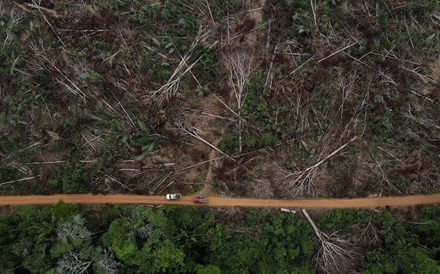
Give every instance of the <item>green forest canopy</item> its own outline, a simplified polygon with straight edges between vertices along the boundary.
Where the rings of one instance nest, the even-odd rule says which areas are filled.
[[[132,206],[128,207],[113,206],[97,209],[65,204],[61,202],[53,206],[27,206],[14,209],[7,214],[0,215],[0,268],[2,273],[77,273],[84,269],[86,273],[275,273],[314,273],[316,268],[316,257],[320,247],[319,242],[310,225],[303,216],[283,213],[274,210],[222,209],[199,209],[181,206],[157,207]],[[347,210],[337,210],[311,215],[320,229],[327,233],[338,231],[353,243],[359,256],[357,269],[365,273],[439,273],[440,247],[440,207],[425,207],[417,210],[418,220],[413,222],[406,221],[400,222],[395,217],[397,213]],[[377,240],[361,237],[366,224],[371,224],[379,236]]]

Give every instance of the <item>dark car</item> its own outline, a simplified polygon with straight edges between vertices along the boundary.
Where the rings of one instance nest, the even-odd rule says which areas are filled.
[[[193,203],[207,203],[208,200],[206,200],[208,199],[202,196],[196,196],[198,197],[193,197]]]

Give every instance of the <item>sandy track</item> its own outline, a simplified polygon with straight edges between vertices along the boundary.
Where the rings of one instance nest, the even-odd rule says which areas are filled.
[[[396,197],[380,197],[352,199],[309,199],[287,200],[263,199],[232,198],[222,197],[210,197],[206,206],[219,207],[239,206],[242,207],[270,207],[317,208],[357,208],[372,207],[395,206],[404,206],[440,203],[440,194],[423,195]],[[146,204],[159,205],[163,204],[186,205],[193,205],[191,196],[183,197],[178,201],[168,201],[162,196],[123,195],[125,194],[105,195],[79,194],[75,195],[61,195],[41,196],[37,195],[25,196],[0,196],[0,205],[16,205],[39,204],[53,204],[61,200],[67,203],[90,204]]]

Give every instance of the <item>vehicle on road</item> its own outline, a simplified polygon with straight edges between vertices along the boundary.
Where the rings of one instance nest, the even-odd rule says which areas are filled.
[[[201,196],[196,196],[198,197],[193,197],[193,203],[207,203],[208,201],[209,200],[205,197]]]
[[[181,194],[174,193],[176,194],[166,194],[166,196],[165,196],[167,200],[179,200],[181,198]]]

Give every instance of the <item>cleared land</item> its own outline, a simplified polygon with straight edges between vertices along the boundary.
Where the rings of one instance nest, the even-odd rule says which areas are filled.
[[[0,1],[0,195],[34,195],[96,193],[106,194],[115,193],[159,195],[169,192],[264,199],[335,198],[419,195],[440,192],[440,103],[440,61],[439,57],[440,17],[438,1],[348,1],[268,0],[264,1],[212,0],[157,1],[94,0],[90,1]]]

